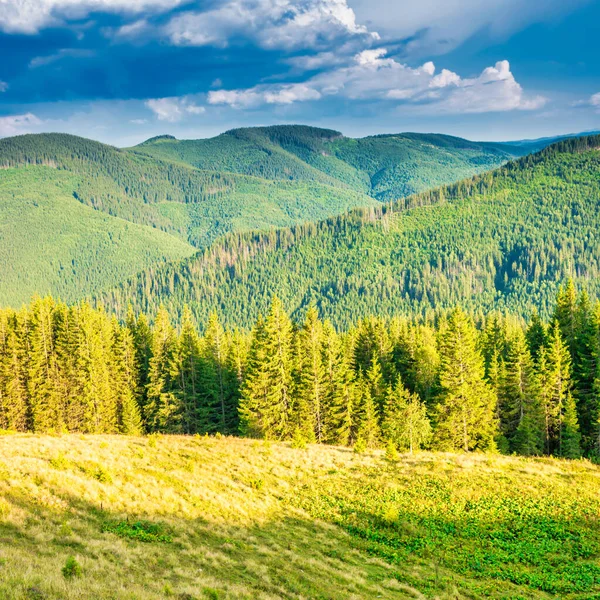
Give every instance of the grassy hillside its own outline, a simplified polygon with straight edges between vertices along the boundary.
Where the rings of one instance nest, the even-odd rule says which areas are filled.
[[[137,152],[194,166],[201,169],[216,170],[284,180],[306,180],[348,187],[381,200],[390,200],[461,179],[498,166],[510,158],[528,153],[527,147],[475,142],[444,135],[407,133],[403,134],[375,136],[359,139],[346,138],[340,132],[303,126],[275,126],[271,127],[232,130],[214,138],[197,140],[177,140],[170,136],[158,136],[132,149]]]
[[[68,172],[42,166],[13,169],[0,170],[0,304],[18,305],[29,300],[33,294],[51,292],[68,301],[112,286],[152,265],[191,256],[196,250],[183,241],[150,227],[133,223],[96,211],[73,198],[74,176]]]
[[[600,503],[597,494],[600,470],[589,462],[513,458],[488,455],[415,454],[389,461],[378,451],[359,455],[341,448],[310,446],[305,449],[235,438],[70,436],[54,437],[21,435],[0,437],[0,595],[8,600],[39,598],[50,600],[103,599],[328,598],[403,598],[590,599],[600,593],[600,538],[596,524]]]
[[[600,227],[600,136],[560,143],[535,155],[520,159],[495,171],[431,193],[425,193],[378,210],[363,210],[313,225],[297,227],[275,233],[232,236],[201,255],[176,266],[150,270],[105,297],[119,311],[132,299],[141,310],[152,311],[162,302],[174,313],[181,312],[184,304],[189,303],[201,322],[216,307],[228,324],[248,326],[268,306],[270,295],[279,294],[289,311],[301,311],[314,300],[323,314],[339,325],[347,325],[369,314],[421,313],[458,304],[473,310],[507,309],[517,314],[529,314],[535,306],[546,315],[561,283],[570,277],[596,295],[600,294],[600,249],[596,233]],[[143,290],[154,289],[151,298]]]

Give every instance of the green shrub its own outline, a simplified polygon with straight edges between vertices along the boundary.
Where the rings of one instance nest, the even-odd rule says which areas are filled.
[[[132,522],[128,520],[122,520],[120,521],[108,521],[102,524],[101,531],[115,534],[120,537],[132,539],[143,542],[153,542],[172,543],[172,538],[162,524],[152,522],[144,520],[140,520]]]
[[[66,579],[70,579],[81,576],[82,572],[82,568],[74,556],[69,556],[66,561],[64,566],[61,571],[63,575]]]

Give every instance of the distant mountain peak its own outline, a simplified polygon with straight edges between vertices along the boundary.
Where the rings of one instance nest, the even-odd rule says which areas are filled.
[[[167,134],[162,134],[164,135],[159,135],[148,139],[138,145],[144,145],[163,142],[164,141],[177,141],[177,138],[175,136]]]

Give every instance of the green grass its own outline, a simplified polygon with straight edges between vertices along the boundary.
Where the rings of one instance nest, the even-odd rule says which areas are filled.
[[[113,286],[138,272],[163,262],[191,256],[196,250],[185,242],[154,228],[129,222],[95,210],[78,202],[72,192],[78,178],[68,172],[42,166],[0,170],[0,304],[17,306],[30,300],[33,294],[53,293],[68,302]]]
[[[305,449],[244,439],[164,436],[150,438],[16,435],[0,437],[0,597],[10,600],[28,598],[62,599],[255,598],[403,598],[590,599],[600,595],[599,468],[585,461],[423,453],[387,460],[382,452],[357,453],[343,448],[310,446]],[[100,481],[87,473],[90,463],[113,475],[110,481]]]

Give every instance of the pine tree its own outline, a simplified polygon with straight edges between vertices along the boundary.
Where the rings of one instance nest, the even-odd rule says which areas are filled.
[[[306,406],[307,411],[306,420],[306,427],[302,426],[304,418],[300,419],[299,428],[307,437],[308,441],[321,443],[326,439],[325,422],[325,404],[326,372],[323,360],[323,327],[319,319],[316,307],[312,304],[308,309],[304,323],[298,334],[299,379],[296,394],[299,403]]]
[[[382,429],[384,440],[397,450],[408,451],[412,454],[414,450],[418,450],[430,442],[431,436],[431,425],[426,413],[426,408],[417,395],[409,392],[404,386],[399,377],[395,385],[389,387],[386,398]]]
[[[495,413],[497,398],[485,378],[483,358],[477,349],[476,332],[472,324],[463,312],[457,308],[450,315],[446,328],[440,340],[440,379],[441,393],[436,409],[436,428],[435,441],[438,448],[446,450],[495,450],[495,439],[498,429]]]
[[[117,413],[117,426],[120,433],[127,435],[138,435],[142,433],[143,428],[140,408],[136,399],[136,393],[138,386],[138,368],[132,332],[126,327],[122,328],[114,318],[112,324],[113,339],[112,344],[112,383],[116,401]]]
[[[177,341],[174,329],[171,325],[168,313],[162,306],[158,311],[152,334],[152,356],[150,360],[147,389],[147,403],[143,410],[147,429],[152,432],[180,433],[182,429],[182,419],[183,407],[181,401],[176,392],[179,367]]]
[[[255,328],[249,359],[246,381],[243,388],[240,415],[243,431],[270,439],[286,439],[292,435],[291,427],[292,389],[293,378],[292,367],[292,325],[279,299],[275,297],[266,321]]]
[[[568,393],[566,398],[561,425],[561,441],[560,456],[567,458],[581,458],[581,451],[580,442],[581,438],[574,399],[572,395]]]
[[[557,297],[553,320],[558,324],[563,339],[573,356],[576,340],[576,315],[577,305],[576,291],[572,279],[569,279],[565,287],[560,287]]]
[[[177,394],[182,406],[182,420],[181,425],[183,433],[191,434],[199,432],[204,433],[211,430],[204,425],[205,416],[203,408],[200,404],[200,340],[196,329],[194,325],[192,316],[188,306],[186,306],[183,313],[181,334],[179,341],[179,364],[177,384]]]
[[[507,356],[505,367],[501,381],[499,398],[501,430],[508,442],[510,451],[525,455],[537,455],[542,453],[544,440],[543,408],[541,404],[538,379],[525,337],[522,330],[516,330],[508,343]]]

